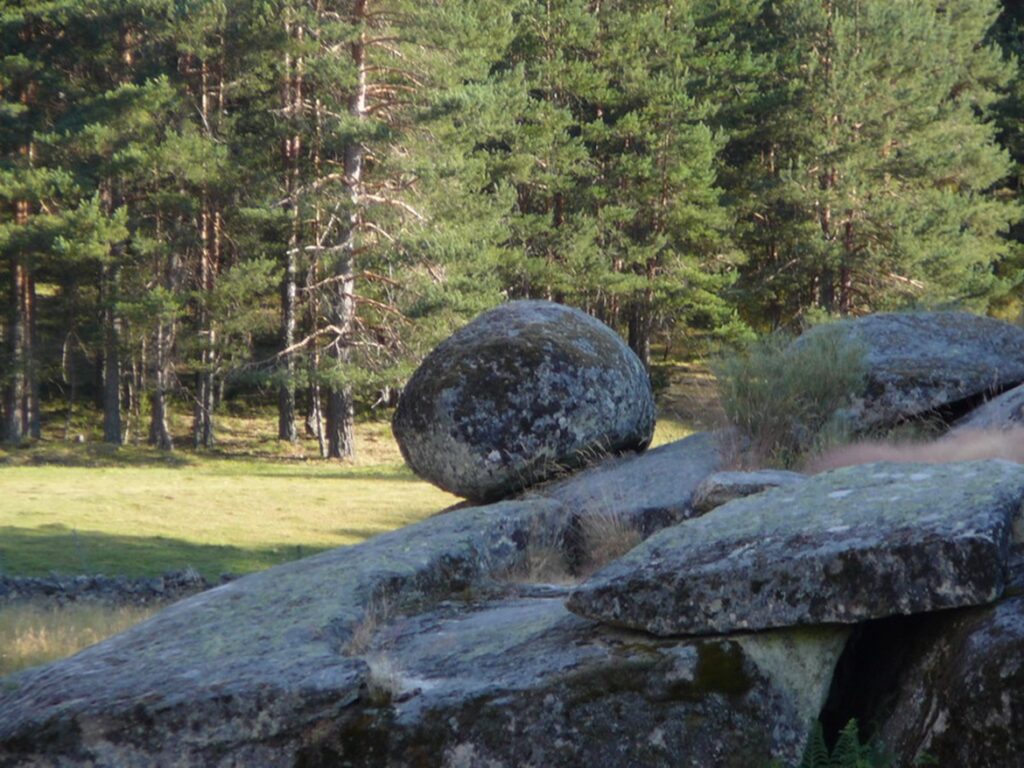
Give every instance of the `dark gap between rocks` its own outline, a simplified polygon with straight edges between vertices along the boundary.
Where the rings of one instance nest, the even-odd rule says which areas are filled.
[[[901,672],[906,666],[920,640],[935,622],[932,613],[906,616],[896,616],[864,622],[855,627],[837,663],[826,702],[819,717],[827,744],[833,749],[840,730],[852,719],[856,719],[861,742],[866,742],[878,731],[891,709],[896,696]]]

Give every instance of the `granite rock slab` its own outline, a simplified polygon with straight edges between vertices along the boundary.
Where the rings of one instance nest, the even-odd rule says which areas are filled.
[[[956,422],[953,431],[984,429],[985,430],[1003,430],[1024,427],[1024,384],[1012,388],[1000,394],[974,409]]]
[[[806,476],[800,473],[782,470],[767,469],[752,471],[735,471],[715,472],[704,479],[694,492],[692,506],[696,513],[703,514],[732,500],[757,494],[773,488],[788,486],[802,482]]]
[[[1012,528],[1024,497],[1024,466],[996,460],[946,465],[870,464],[844,468],[812,477],[799,484],[740,499],[655,534],[626,555],[601,569],[571,593],[567,606],[581,616],[661,635],[721,633],[820,623],[851,623],[873,618],[989,603],[1000,596],[1005,586]]]

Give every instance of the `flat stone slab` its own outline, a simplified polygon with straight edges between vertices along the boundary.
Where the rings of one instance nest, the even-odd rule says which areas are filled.
[[[351,707],[351,716],[323,723],[315,738],[297,757],[301,765],[410,766],[517,768],[521,766],[630,768],[634,766],[677,766],[735,768],[766,765],[774,758],[793,765],[799,758],[809,723],[820,709],[847,634],[843,628],[812,628],[733,638],[697,640],[662,639],[594,624],[567,612],[561,598],[536,599],[511,596],[474,603],[446,602],[430,612],[397,620],[381,629],[365,657],[372,671],[367,695]]]
[[[721,633],[816,623],[849,623],[880,617],[987,603],[996,599],[1004,590],[1012,527],[1024,496],[1024,466],[998,460],[947,465],[873,464],[850,467],[812,477],[800,484],[733,501],[707,514],[664,530],[593,575],[570,595],[567,606],[575,613],[612,624],[642,629],[658,635]]]
[[[703,514],[732,500],[761,493],[772,488],[790,486],[804,481],[806,476],[797,472],[767,469],[754,471],[735,471],[717,472],[704,479],[694,492],[692,505],[695,513]]]

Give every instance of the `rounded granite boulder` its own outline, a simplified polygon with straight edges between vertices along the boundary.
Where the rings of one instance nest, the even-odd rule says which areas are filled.
[[[482,314],[431,351],[409,381],[394,416],[393,430],[404,457],[416,474],[450,492],[477,501],[492,501],[582,464],[600,453],[645,449],[652,438],[655,418],[650,380],[640,360],[612,329],[581,311],[546,301],[514,301]]]

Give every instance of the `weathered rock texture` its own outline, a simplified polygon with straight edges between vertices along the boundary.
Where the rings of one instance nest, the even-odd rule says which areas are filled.
[[[643,454],[613,458],[568,478],[539,487],[534,493],[558,501],[572,517],[570,528],[577,528],[585,518],[596,517],[613,518],[646,537],[658,530],[686,519],[694,515],[693,500],[695,491],[708,475],[720,468],[723,462],[719,435],[715,433],[699,433],[684,439],[649,451]]]
[[[956,422],[954,426],[954,431],[967,430],[1005,430],[1024,426],[1024,384],[1011,389],[990,400],[972,411]]]
[[[678,645],[597,627],[560,609],[564,594],[533,586],[537,599],[507,605],[488,596],[496,590],[525,594],[511,582],[533,547],[557,547],[571,560],[578,544],[579,519],[602,498],[645,534],[688,515],[693,489],[719,462],[712,435],[698,435],[637,457],[618,459],[547,487],[523,500],[455,510],[354,547],[335,550],[234,581],[174,605],[147,622],[65,661],[12,676],[0,684],[0,766],[95,764],[125,766],[194,765],[399,765],[412,756],[420,736],[439,746],[430,765],[474,764],[474,748],[518,766],[524,748],[550,755],[550,765],[577,765],[574,755],[586,755],[598,721],[620,736],[645,711],[653,745],[614,744],[609,734],[604,743],[624,766],[636,755],[662,754],[658,733],[664,733],[665,750],[692,749],[703,756],[720,747],[715,729],[685,725],[658,730],[659,719],[684,710],[717,724],[749,727],[737,742],[766,756],[792,754],[837,652],[826,634],[824,646],[792,640],[815,660],[796,662],[783,651],[791,641],[739,649],[731,641],[706,657],[740,674],[706,702],[694,703],[696,689],[680,683],[664,700],[644,702]],[[548,695],[556,696],[578,726],[558,725],[559,745],[528,744],[545,729]],[[403,687],[415,678],[435,678],[416,695],[386,693],[392,662],[399,665]],[[465,630],[460,645],[429,635],[416,639],[413,629],[447,625]],[[514,712],[537,717],[537,723],[501,721],[504,699],[517,696]],[[506,749],[494,724],[499,721],[530,734]],[[457,668],[448,694],[438,700],[440,670]],[[394,622],[394,653],[373,632]],[[445,707],[460,724],[457,729],[428,715]],[[419,660],[429,646],[449,661],[445,666]],[[627,646],[634,642],[650,654],[602,647],[604,642]],[[487,691],[485,711],[474,725],[468,720]],[[716,680],[706,660],[697,678]],[[524,622],[514,633],[503,616]],[[536,670],[516,683],[517,668]],[[498,658],[508,655],[508,666],[498,674]],[[474,658],[492,660],[474,672]],[[627,476],[639,483],[628,494]],[[610,690],[597,695],[604,679]],[[350,757],[334,762],[339,750]]]
[[[878,314],[810,329],[802,338],[839,328],[865,350],[869,382],[865,399],[850,412],[854,425],[862,429],[885,427],[988,393],[998,392],[1024,381],[1024,329],[989,318],[959,312],[922,312]]]
[[[664,530],[598,572],[572,593],[568,604],[572,611],[590,618],[659,634],[708,634],[828,622],[849,623],[879,617],[986,603],[998,598],[1004,589],[1012,526],[1024,496],[1024,466],[1001,461],[943,465],[862,465],[819,475],[800,484],[733,501],[709,513]]]
[[[878,735],[887,748],[899,758],[897,765],[928,765],[988,768],[1024,765],[1024,597],[1012,597],[995,606],[938,616],[920,642],[897,686],[897,696],[891,704],[891,714]],[[929,757],[932,762],[917,762]]]
[[[730,501],[760,493],[773,488],[790,486],[802,482],[806,476],[800,473],[781,470],[759,470],[757,471],[737,471],[717,472],[708,476],[698,487],[693,496],[692,506],[695,513],[703,514]]]
[[[407,462],[417,474],[451,492],[475,500],[493,500],[510,494],[608,452],[642,450],[649,444],[654,428],[654,408],[649,379],[640,361],[613,330],[579,310],[543,301],[516,301],[482,314],[431,352],[407,384],[393,421],[394,433]]]
[[[304,765],[479,766],[514,768],[521,766],[691,766],[695,768],[748,768],[767,764],[773,756],[791,762],[798,759],[808,726],[824,700],[833,666],[843,646],[845,631],[828,628],[703,641],[663,640],[595,625],[566,612],[561,599],[508,598],[475,605],[449,602],[426,614],[399,620],[381,631],[368,655],[376,706],[361,705],[361,717],[340,718],[298,756]]]
[[[369,672],[366,662],[347,653],[360,627],[378,620],[383,597],[397,610],[460,592],[490,573],[510,570],[535,534],[563,524],[564,511],[549,499],[456,511],[376,538],[362,545],[328,552],[236,580],[173,605],[151,619],[72,658],[6,678],[0,686],[0,766],[94,763],[121,766],[188,765],[288,765],[325,719],[332,722],[362,697]]]
[[[209,589],[212,585],[196,572],[192,571],[168,572],[162,576],[130,579],[123,576],[113,577],[94,575],[64,576],[57,574],[46,577],[13,577],[0,575],[0,602],[29,600],[51,602],[58,605],[67,603],[91,601],[119,605],[129,604],[141,605],[173,601]],[[232,577],[226,574],[222,576],[222,583],[230,581]]]

